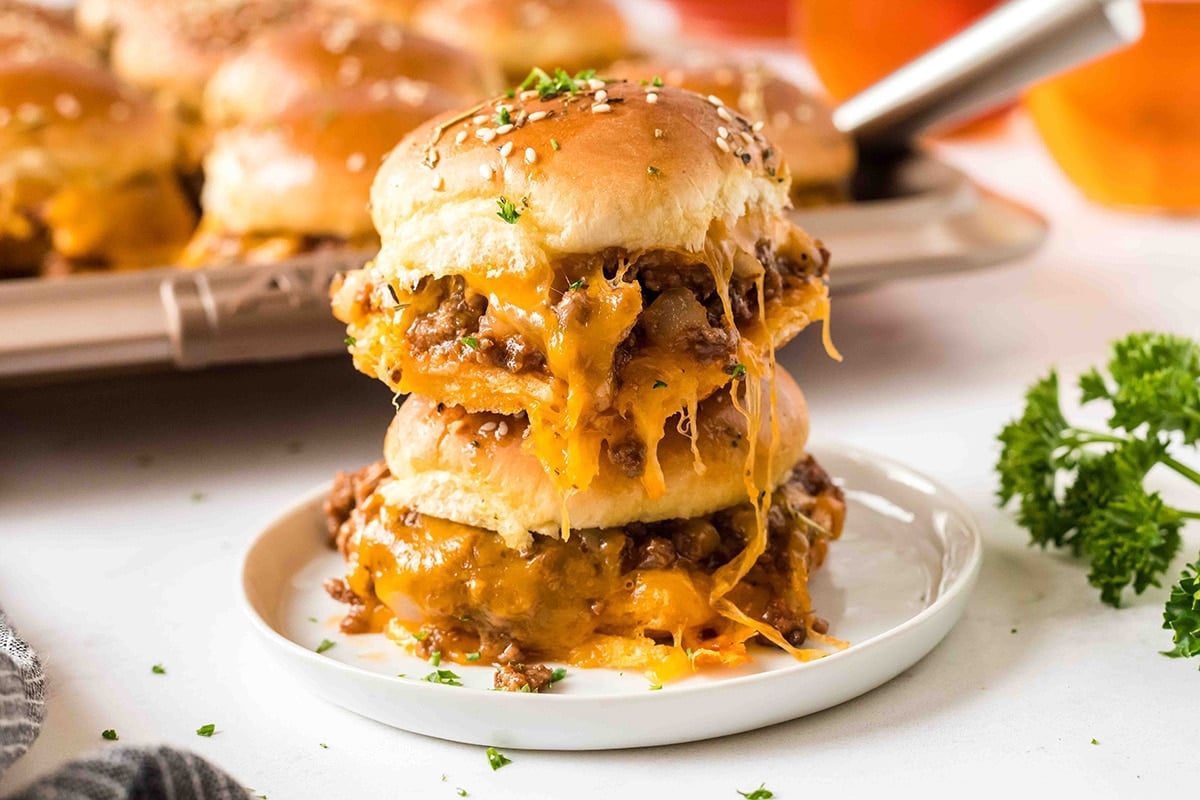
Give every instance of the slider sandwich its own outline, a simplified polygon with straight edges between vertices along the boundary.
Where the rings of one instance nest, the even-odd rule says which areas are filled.
[[[105,70],[68,56],[51,55],[30,60],[0,58],[0,269],[9,274],[58,273],[89,269],[137,268],[172,263],[195,227],[195,213],[175,177],[176,131],[174,120],[160,111],[148,96],[122,84]]]
[[[660,81],[705,95],[714,95],[748,118],[764,121],[763,133],[780,151],[790,168],[793,204],[808,207],[847,199],[848,182],[857,160],[852,139],[837,129],[833,122],[832,109],[822,100],[791,83],[761,64],[728,62],[709,56],[694,56],[679,62],[633,60],[617,63],[603,72],[607,76],[625,78],[649,84]]]
[[[333,286],[333,304],[358,367],[407,395],[386,437],[383,462],[339,478],[327,506],[332,537],[347,560],[347,573],[328,582],[329,593],[350,606],[342,626],[347,632],[382,631],[421,655],[501,665],[497,686],[540,688],[523,663],[553,659],[581,666],[642,669],[664,680],[702,666],[743,664],[757,640],[807,660],[838,646],[808,597],[808,578],[841,530],[845,510],[841,492],[804,450],[809,420],[800,388],[774,362],[774,350],[807,325],[828,318],[827,253],[787,219],[789,168],[755,123],[718,99],[675,89],[538,71],[510,95],[433,119],[408,135],[387,158],[372,185],[372,213],[382,241],[378,259]]]
[[[599,67],[623,57],[628,51],[627,27],[618,9],[608,0],[438,0],[419,4],[410,21],[415,29],[426,35],[492,58],[499,63],[510,80],[519,82],[536,64],[554,64],[572,72],[588,67]]]
[[[532,82],[515,94],[432,120],[407,137],[383,164],[372,188],[372,207],[383,248],[372,266],[350,274],[334,296],[334,314],[348,325],[355,364],[399,393],[414,393],[471,410],[529,417],[528,447],[545,465],[558,489],[567,494],[587,489],[607,461],[658,497],[667,487],[655,453],[667,420],[683,411],[682,427],[692,427],[698,401],[744,376],[769,376],[774,351],[807,325],[828,318],[827,253],[786,217],[790,167],[753,122],[719,100],[672,88],[560,76]]]

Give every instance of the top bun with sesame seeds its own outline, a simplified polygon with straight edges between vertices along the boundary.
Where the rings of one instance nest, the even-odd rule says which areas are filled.
[[[792,199],[799,206],[844,199],[844,185],[855,167],[856,155],[852,139],[835,127],[830,107],[820,99],[779,76],[761,64],[726,62],[710,56],[699,55],[677,63],[649,60],[631,60],[615,64],[605,70],[605,75],[633,80],[652,80],[656,75],[669,84],[707,95],[715,95],[751,120],[764,122],[763,133],[779,148],[792,179]]]
[[[492,57],[498,61],[511,80],[519,81],[536,65],[558,66],[570,71],[603,66],[627,54],[627,29],[620,12],[607,0],[440,0],[419,5],[412,18],[412,26],[425,34]]]
[[[55,10],[19,0],[0,0],[0,59],[25,61],[54,56],[70,58],[90,64],[100,64],[99,53],[73,29],[69,17]]]
[[[586,489],[606,458],[655,497],[666,489],[655,453],[667,419],[734,381],[768,375],[773,351],[811,322],[827,318],[826,251],[786,218],[789,178],[776,149],[751,122],[718,99],[652,83],[611,81],[543,72],[508,96],[430,120],[405,138],[382,165],[372,188],[372,214],[382,242],[375,264],[350,274],[334,292],[334,313],[347,324],[356,365],[400,392],[420,394],[474,411],[529,415],[529,440],[560,492]]]
[[[431,90],[437,90],[465,105],[499,90],[502,81],[497,66],[460,49],[405,30],[393,23],[362,21],[347,17],[328,22],[309,20],[264,32],[245,49],[218,68],[207,85],[205,96],[205,118],[211,126],[226,127],[242,120],[269,117],[298,98],[346,89],[361,89],[380,96],[393,93],[418,105]]]
[[[433,88],[411,99],[389,92],[377,96],[366,85],[303,97],[272,115],[254,119],[218,132],[204,163],[206,179],[201,198],[205,217],[185,256],[185,263],[192,266],[240,260],[272,261],[317,247],[330,245],[375,248],[376,239],[367,208],[370,186],[381,159],[409,130],[455,103]]]

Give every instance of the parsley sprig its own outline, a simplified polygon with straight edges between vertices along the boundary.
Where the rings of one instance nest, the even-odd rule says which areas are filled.
[[[1127,585],[1139,594],[1159,582],[1181,548],[1181,530],[1187,519],[1200,519],[1200,512],[1171,507],[1143,484],[1150,470],[1161,465],[1200,485],[1200,473],[1174,457],[1181,446],[1196,448],[1200,438],[1200,343],[1183,337],[1137,332],[1113,343],[1106,375],[1094,367],[1083,374],[1078,381],[1083,405],[1101,400],[1109,404],[1108,432],[1072,426],[1061,411],[1058,375],[1052,371],[1028,389],[1023,416],[1004,427],[998,437],[1003,446],[997,468],[1000,478],[998,498],[1002,507],[1016,501],[1018,522],[1028,530],[1034,544],[1067,548],[1090,561],[1089,582],[1100,591],[1102,602],[1118,607]],[[1164,627],[1173,631],[1175,647],[1168,656],[1200,656],[1200,585],[1194,563],[1172,589],[1164,614]]]

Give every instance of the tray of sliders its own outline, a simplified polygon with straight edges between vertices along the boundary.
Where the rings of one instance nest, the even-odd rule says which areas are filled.
[[[628,27],[617,10],[601,3],[516,4],[475,0],[422,5],[398,0],[256,0],[207,3],[82,1],[71,18],[12,0],[0,5],[4,49],[0,57],[0,381],[295,358],[342,351],[351,343],[327,311],[334,277],[364,265],[379,251],[370,205],[373,177],[395,144],[429,117],[469,106],[454,135],[485,139],[497,150],[500,176],[508,164],[555,157],[560,149],[550,111],[543,150],[504,153],[510,132],[541,122],[512,101],[563,97],[628,82],[641,101],[653,102],[663,87],[686,89],[749,119],[777,152],[780,181],[791,181],[791,218],[836,254],[830,268],[835,292],[921,275],[982,267],[1020,257],[1040,244],[1046,225],[1037,215],[976,185],[960,172],[924,154],[880,163],[857,161],[852,142],[834,127],[828,106],[768,69],[721,53],[681,61],[632,53]],[[751,135],[727,131],[715,144],[740,159]],[[522,197],[504,198],[519,215]]]

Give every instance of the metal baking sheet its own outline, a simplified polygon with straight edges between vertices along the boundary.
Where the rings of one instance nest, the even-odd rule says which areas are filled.
[[[87,373],[155,369],[197,369],[215,365],[292,359],[344,351],[344,330],[328,311],[328,286],[336,272],[355,268],[370,258],[371,253],[327,251],[271,265],[248,265],[197,270],[169,267],[142,271],[72,276],[68,278],[0,281],[0,383],[71,376]],[[924,154],[897,161],[863,164],[853,179],[850,203],[793,211],[793,219],[832,251],[831,284],[835,294],[887,281],[980,268],[1017,259],[1037,248],[1046,236],[1046,222],[1034,212],[978,186],[959,171]]]

